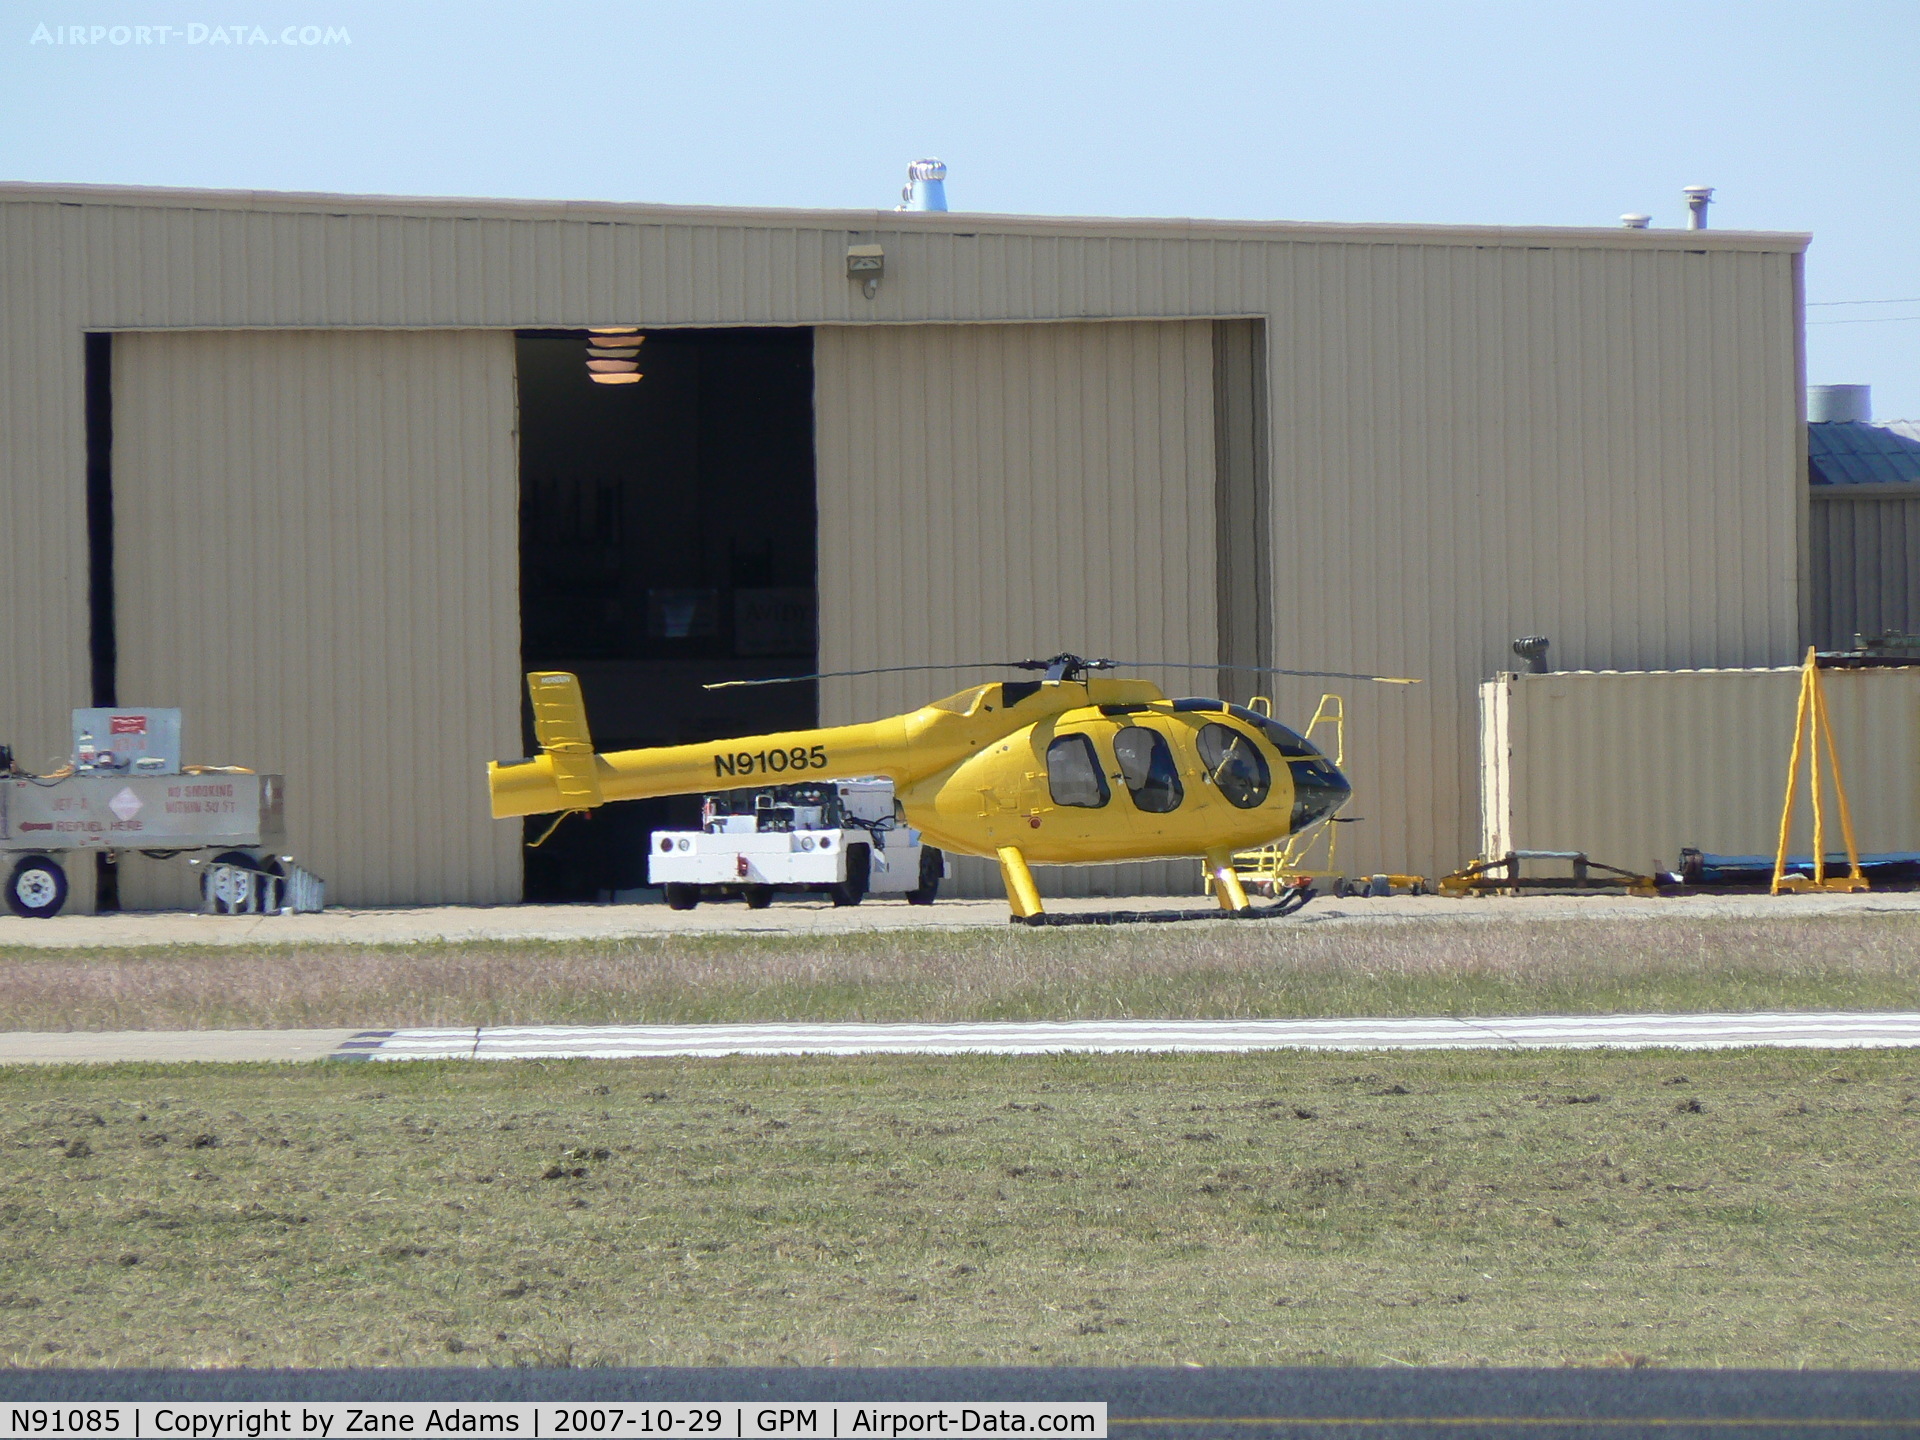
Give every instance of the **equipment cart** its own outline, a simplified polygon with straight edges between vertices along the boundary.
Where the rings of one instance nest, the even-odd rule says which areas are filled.
[[[73,711],[74,747],[71,761],[57,772],[40,776],[19,769],[7,747],[0,747],[0,864],[6,867],[5,900],[15,915],[46,919],[59,913],[69,894],[66,864],[72,854],[136,852],[160,859],[191,854],[190,864],[207,864],[201,885],[206,910],[222,913],[321,910],[325,886],[284,854],[283,777],[227,767],[182,766],[179,757],[180,712],[176,709],[88,709]]]
[[[781,892],[824,893],[838,906],[858,905],[867,895],[901,895],[913,905],[932,905],[945,872],[944,856],[899,817],[890,779],[864,778],[721,792],[703,797],[700,831],[654,831],[649,858],[649,882],[664,886],[667,903],[674,909],[692,909],[704,898],[741,897],[750,908],[764,908]]]

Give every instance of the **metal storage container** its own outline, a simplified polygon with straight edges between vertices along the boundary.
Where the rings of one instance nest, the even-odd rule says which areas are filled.
[[[1721,854],[1772,854],[1776,846],[1800,680],[1798,668],[1775,669],[1502,674],[1480,686],[1482,850],[1488,857],[1517,849],[1584,851],[1593,858],[1635,870],[1673,870],[1683,846]],[[1920,850],[1920,667],[1822,671],[1823,684],[1862,853]],[[1802,853],[1811,847],[1810,814],[1803,785],[1791,848]],[[1832,798],[1828,798],[1829,834],[1838,845]]]

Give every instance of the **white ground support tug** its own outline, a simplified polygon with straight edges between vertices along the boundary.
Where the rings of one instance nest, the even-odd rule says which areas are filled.
[[[864,778],[721,792],[704,796],[700,831],[655,831],[649,857],[649,883],[663,886],[669,907],[687,911],[706,898],[741,897],[751,909],[766,908],[777,893],[825,893],[836,906],[858,905],[867,895],[901,895],[912,905],[932,905],[945,872],[944,855],[903,822],[889,778]]]
[[[178,708],[81,708],[72,712],[73,749],[66,764],[47,774],[35,774],[15,765],[10,747],[0,746],[0,863],[6,867],[4,900],[13,913],[24,918],[51,918],[62,910],[69,893],[66,863],[74,854],[105,853],[110,861],[131,850],[160,860],[187,854],[189,866],[200,867],[203,909],[210,913],[296,913],[324,909],[324,883],[284,855],[283,777],[230,766],[182,765]]]

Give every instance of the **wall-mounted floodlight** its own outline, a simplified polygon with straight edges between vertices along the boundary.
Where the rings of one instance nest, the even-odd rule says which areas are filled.
[[[877,244],[851,245],[846,252],[847,275],[850,279],[862,282],[864,294],[870,299],[875,298],[884,270],[885,259],[883,246]]]

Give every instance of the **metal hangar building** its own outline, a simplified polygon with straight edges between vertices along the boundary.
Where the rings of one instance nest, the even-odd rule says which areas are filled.
[[[1561,667],[1634,670],[1791,664],[1808,630],[1801,235],[1640,229],[1526,229],[695,208],[9,184],[0,188],[0,735],[30,768],[65,755],[69,709],[97,703],[182,706],[189,758],[284,772],[293,846],[349,906],[607,897],[644,884],[644,835],[672,806],[610,807],[536,851],[488,816],[482,762],[525,753],[524,668],[578,670],[603,749],[872,717],[960,688],[980,672],[912,673],[710,693],[707,679],[1013,659],[1067,649],[1131,661],[1172,694],[1273,692],[1278,715],[1302,723],[1324,688],[1348,699],[1349,870],[1448,870],[1479,847],[1476,690],[1522,634],[1548,635]],[[1196,866],[1167,864],[1042,874],[1055,894],[1196,888]],[[588,383],[587,327],[642,326],[641,384]],[[1156,669],[1151,662],[1263,665],[1421,676],[1416,688]],[[179,869],[129,856],[118,878],[128,908],[181,902]],[[984,863],[960,887],[998,893]]]

